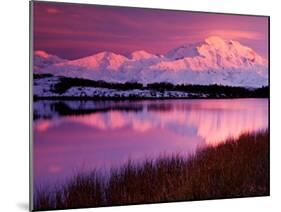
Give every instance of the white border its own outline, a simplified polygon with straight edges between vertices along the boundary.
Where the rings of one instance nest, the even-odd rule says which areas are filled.
[[[1,61],[1,81],[0,85],[1,99],[1,122],[0,162],[1,166],[0,195],[1,202],[0,207],[0,211],[28,211],[28,183],[29,181],[28,166],[29,118],[29,72],[28,68],[29,64],[29,2],[26,0],[15,0],[13,1],[3,1],[1,5],[0,19],[1,23],[0,55]],[[129,211],[169,211],[173,210],[178,211],[191,211],[195,212],[200,211],[243,211],[249,210],[257,212],[270,210],[275,211],[281,211],[280,196],[281,186],[281,171],[280,166],[281,156],[280,152],[281,148],[280,133],[281,102],[280,93],[281,87],[280,48],[281,30],[280,26],[281,16],[279,2],[275,0],[164,0],[66,0],[70,2],[141,7],[200,11],[264,15],[271,15],[271,21],[271,95],[271,196],[267,197],[204,201],[147,205],[129,206],[88,209],[80,209],[74,211]]]

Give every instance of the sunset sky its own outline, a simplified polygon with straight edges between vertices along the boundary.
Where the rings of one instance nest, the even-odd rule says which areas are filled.
[[[263,56],[267,58],[268,44],[268,19],[264,17],[229,15],[201,13],[132,8],[110,7],[89,5],[42,2],[34,2],[34,50],[43,50],[67,59],[74,59],[83,57],[94,54],[101,51],[110,51],[126,55],[135,50],[145,50],[149,52],[161,54],[165,53],[171,49],[187,43],[201,41],[205,38],[212,35],[216,35],[226,39],[231,39],[236,40],[252,48]]]

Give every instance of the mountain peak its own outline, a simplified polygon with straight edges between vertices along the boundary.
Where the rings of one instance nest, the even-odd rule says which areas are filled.
[[[203,42],[199,42],[195,43],[188,43],[178,47],[169,51],[165,54],[165,57],[173,60],[177,60],[182,59],[186,57],[192,57],[199,56],[198,49],[197,49],[202,43]]]
[[[113,53],[114,52],[105,51],[89,56],[79,59],[78,59],[68,62],[68,65],[74,65],[78,67],[83,67],[89,69],[97,69],[95,70],[102,69],[100,70],[106,69],[117,70],[127,59],[125,56]]]
[[[50,55],[46,52],[42,50],[39,50],[35,51],[34,55],[39,57],[47,59]]]
[[[50,54],[45,51],[41,50],[36,50],[34,53],[34,57],[45,59],[59,60],[57,61],[64,60],[65,62],[65,59],[63,59],[55,55]]]
[[[119,55],[109,51],[103,51],[98,53],[94,55],[91,56],[95,56],[100,57],[98,56],[103,57],[111,57]]]
[[[206,37],[205,41],[207,44],[214,45],[224,45],[226,41],[220,37],[218,36],[211,36],[207,38]]]
[[[158,57],[155,55],[150,53],[143,50],[139,50],[132,52],[130,56],[131,59],[135,60],[148,59]]]
[[[67,60],[61,58],[55,55],[49,54],[46,52],[42,50],[38,50],[34,52],[34,71],[38,71],[42,69],[51,65],[58,64],[56,63],[61,63],[67,61]]]

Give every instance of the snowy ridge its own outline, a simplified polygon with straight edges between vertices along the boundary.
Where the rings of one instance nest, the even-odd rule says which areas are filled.
[[[148,89],[142,89],[122,90],[106,88],[94,87],[86,87],[74,86],[68,89],[62,93],[58,93],[53,90],[53,86],[60,82],[60,77],[43,77],[45,78],[35,79],[34,82],[34,90],[33,94],[37,97],[54,97],[52,98],[61,97],[76,97],[80,98],[87,97],[104,98],[102,97],[111,98],[137,98],[135,97],[142,98],[188,98],[194,96],[194,94],[185,92],[177,91],[165,91],[161,92]],[[200,97],[206,97],[206,94],[200,94]]]
[[[267,61],[252,49],[243,45],[236,41],[226,40],[216,36],[212,36],[199,43],[191,44],[187,44],[171,50],[164,55],[155,55],[142,50],[134,51],[128,57],[110,52],[103,52],[87,57],[75,60],[69,61],[54,60],[55,62],[47,66],[40,66],[39,70],[37,65],[34,70],[43,73],[50,73],[57,76],[74,77],[95,80],[103,80],[109,82],[139,82],[145,84],[157,82],[169,82],[175,84],[200,84],[204,85],[215,84],[249,87],[259,87],[268,85],[268,68]]]
[[[41,72],[39,71],[49,66],[63,62],[66,62],[67,60],[57,57],[59,56],[48,54],[47,52],[43,51],[35,51],[34,54],[34,72]]]

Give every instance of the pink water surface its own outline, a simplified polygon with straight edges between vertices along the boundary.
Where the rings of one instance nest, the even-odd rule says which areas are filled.
[[[141,110],[104,110],[78,115],[71,114],[63,115],[56,115],[46,118],[39,118],[34,121],[34,179],[36,184],[47,185],[63,182],[78,172],[96,169],[105,171],[112,167],[118,167],[130,159],[139,162],[147,158],[154,158],[162,154],[178,154],[187,155],[195,152],[197,148],[207,145],[215,145],[230,137],[238,137],[241,133],[257,131],[268,128],[268,99],[230,99],[228,100],[178,100],[140,101],[133,103],[140,106]],[[131,102],[123,102],[123,106],[130,108]],[[45,107],[41,112],[47,111]]]

